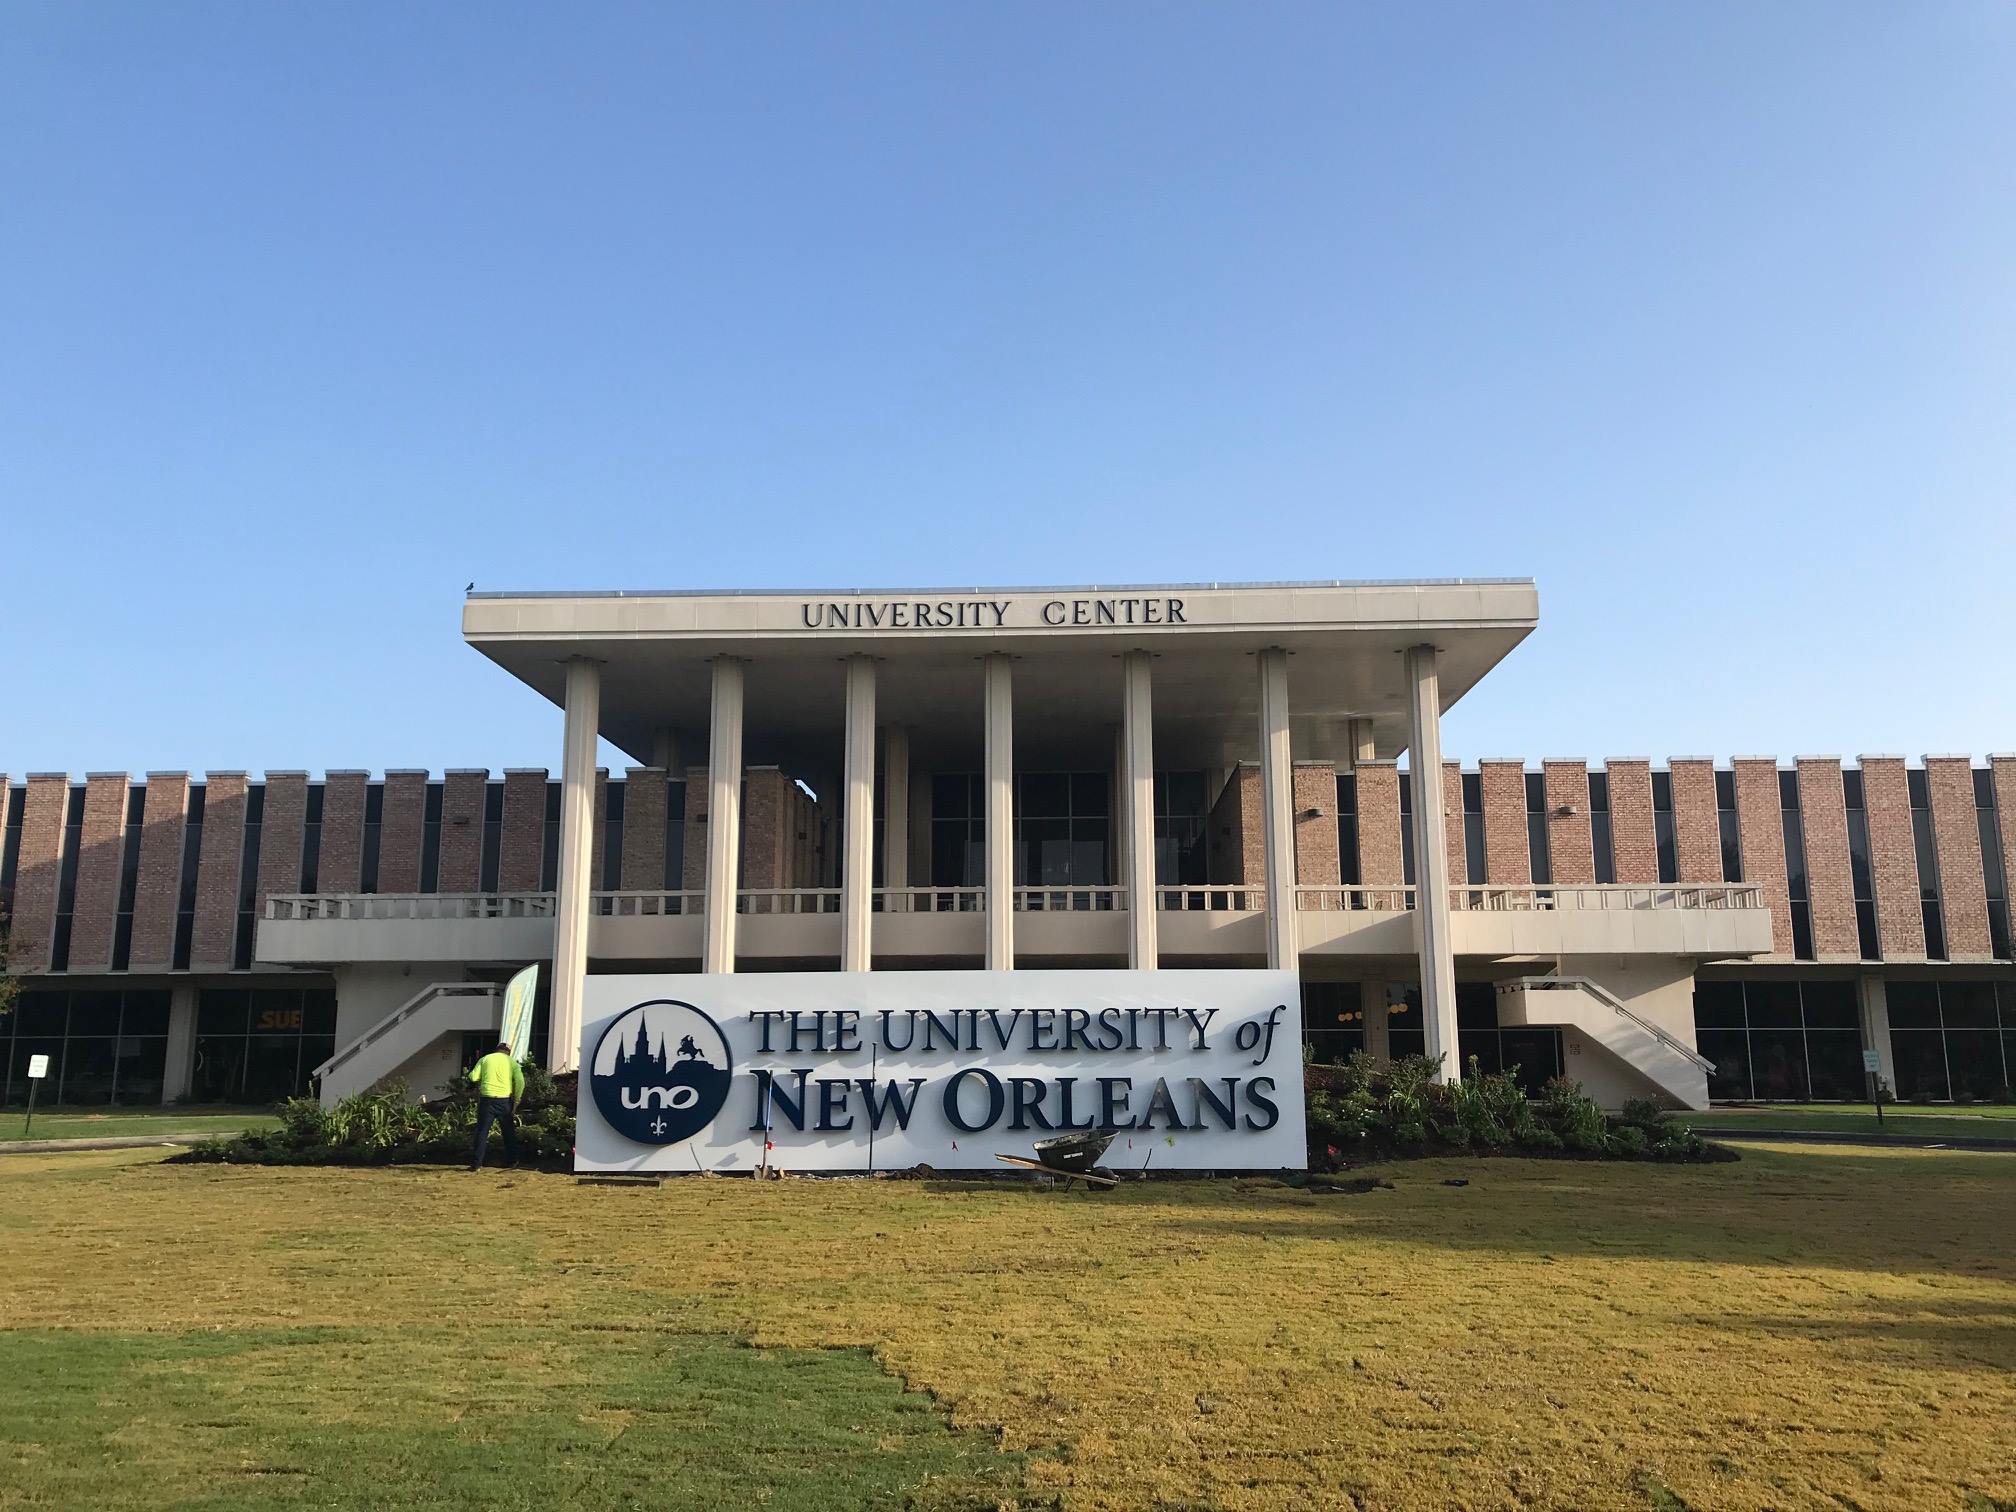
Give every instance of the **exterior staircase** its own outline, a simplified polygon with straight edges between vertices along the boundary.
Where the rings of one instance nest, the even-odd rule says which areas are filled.
[[[1668,1030],[1635,1011],[1598,982],[1584,976],[1526,976],[1497,983],[1499,1021],[1502,1026],[1574,1028],[1593,1049],[1604,1052],[1646,1084],[1646,1095],[1691,1110],[1705,1110],[1710,1106],[1707,1079],[1716,1066]]]
[[[364,1091],[393,1074],[446,1035],[474,1031],[498,1032],[502,1013],[502,990],[497,984],[465,981],[432,983],[364,1033],[340,1048],[314,1071],[321,1103],[326,1109],[349,1094]]]

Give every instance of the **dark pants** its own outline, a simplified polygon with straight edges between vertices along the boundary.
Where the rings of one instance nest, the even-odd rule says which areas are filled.
[[[515,1165],[518,1158],[515,1112],[511,1098],[497,1097],[478,1098],[478,1115],[471,1169],[480,1169],[483,1165],[492,1123],[501,1123],[503,1132],[507,1165]]]

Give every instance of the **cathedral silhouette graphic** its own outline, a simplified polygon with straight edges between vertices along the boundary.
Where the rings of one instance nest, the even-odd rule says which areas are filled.
[[[636,1142],[661,1145],[675,1143],[697,1134],[712,1121],[727,1098],[732,1069],[725,1038],[711,1019],[691,1005],[661,999],[631,1008],[609,1026],[598,1045],[589,1073],[596,1106],[611,1127]]]

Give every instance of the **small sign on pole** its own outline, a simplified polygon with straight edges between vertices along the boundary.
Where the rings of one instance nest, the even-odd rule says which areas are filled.
[[[1879,1125],[1883,1123],[1883,1086],[1880,1074],[1880,1055],[1876,1050],[1864,1049],[1861,1055],[1872,1102]]]
[[[1862,1055],[1863,1065],[1866,1073],[1874,1075],[1880,1072],[1880,1057],[1878,1052],[1873,1050],[1863,1050]]]
[[[48,1054],[34,1054],[29,1057],[27,1075],[30,1081],[29,1099],[24,1127],[24,1137],[32,1130],[32,1118],[40,1081],[47,1077],[50,1058]]]

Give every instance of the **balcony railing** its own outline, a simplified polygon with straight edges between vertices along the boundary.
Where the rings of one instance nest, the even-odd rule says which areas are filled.
[[[1759,884],[1561,884],[1461,885],[1449,889],[1452,909],[1487,912],[1583,912],[1763,910],[1768,907]],[[553,892],[491,893],[272,894],[266,900],[264,918],[279,921],[436,921],[550,919],[557,913]],[[1415,906],[1416,888],[1396,883],[1340,886],[1299,885],[1295,890],[1297,911],[1405,912]],[[1156,887],[1154,896],[1159,911],[1191,913],[1260,912],[1266,907],[1265,889],[1247,885],[1201,884]],[[705,911],[701,891],[596,891],[590,898],[591,915],[618,918],[691,916]],[[1017,887],[1013,906],[1017,912],[1113,912],[1127,908],[1127,889],[1115,886]],[[983,912],[987,893],[982,887],[914,887],[874,890],[873,905],[878,912],[918,914]],[[737,913],[760,915],[832,915],[841,912],[840,888],[764,888],[739,891]]]

